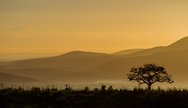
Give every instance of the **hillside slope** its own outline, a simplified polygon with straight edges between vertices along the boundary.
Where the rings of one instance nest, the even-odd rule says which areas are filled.
[[[0,82],[4,83],[5,82],[10,82],[14,83],[21,82],[36,82],[38,81],[31,78],[20,76],[6,73],[0,72]]]
[[[5,73],[9,73],[19,75],[26,77],[30,77],[36,79],[51,81],[57,80],[66,81],[77,81],[82,80],[80,81],[99,80],[117,80],[126,79],[126,75],[129,71],[131,67],[135,66],[139,66],[146,63],[153,63],[164,66],[170,74],[172,74],[175,80],[179,82],[184,81],[188,81],[186,77],[188,74],[188,70],[187,66],[188,62],[188,36],[168,46],[161,47],[157,47],[136,52],[132,54],[126,55],[118,55],[98,53],[91,52],[75,51],[63,54],[58,56],[34,59],[23,60],[10,62],[6,62],[0,63],[0,71]]]

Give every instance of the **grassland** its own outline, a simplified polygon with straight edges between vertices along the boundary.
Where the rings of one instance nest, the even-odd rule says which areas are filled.
[[[84,89],[80,90],[76,90],[71,88],[72,87],[67,86],[63,89],[52,88],[48,88],[42,89],[43,88],[34,87],[30,89],[16,88],[1,88],[0,91],[0,107],[3,108],[188,108],[188,90],[182,89],[178,89],[174,88],[174,89],[163,90],[159,88],[159,89],[149,91],[142,89],[126,90],[128,89],[115,89],[114,90],[112,86],[107,87],[104,85],[102,85],[101,88],[97,88],[90,90],[90,88],[86,87]]]

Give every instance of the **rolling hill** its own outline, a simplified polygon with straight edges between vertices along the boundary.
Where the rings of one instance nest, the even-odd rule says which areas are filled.
[[[168,46],[162,46],[154,47],[152,48],[139,51],[137,51],[131,54],[130,56],[144,56],[151,55],[152,54],[161,52],[174,51],[179,52],[177,51],[187,50],[188,48],[188,37],[184,37],[186,38],[183,38],[175,42]]]
[[[124,50],[113,53],[111,54],[116,55],[128,55],[141,51],[145,49],[127,49],[129,50]]]
[[[168,46],[155,47],[150,49],[136,50],[131,50],[134,52],[128,53],[122,53],[122,52],[114,54],[109,54],[89,52],[78,51],[74,51],[57,56],[53,57],[38,58],[34,59],[21,60],[9,62],[4,62],[0,63],[0,72],[18,75],[35,79],[50,81],[83,81],[106,80],[126,80],[126,75],[131,67],[135,66],[139,66],[146,63],[154,63],[165,67],[169,73],[173,75],[173,79],[178,83],[183,82],[187,82],[188,80],[186,77],[188,74],[188,67],[187,69],[188,63],[188,37],[186,37]]]
[[[7,82],[5,83],[9,82],[13,83],[24,82],[37,82],[37,80],[34,80],[34,79],[21,76],[11,74],[0,72],[0,82],[2,83]]]

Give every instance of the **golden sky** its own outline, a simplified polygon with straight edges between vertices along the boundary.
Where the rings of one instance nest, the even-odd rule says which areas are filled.
[[[161,45],[167,45],[179,39],[188,35],[188,0],[0,0],[0,54],[30,53],[62,53],[74,50],[105,52],[109,53],[120,50],[136,48],[148,48]]]

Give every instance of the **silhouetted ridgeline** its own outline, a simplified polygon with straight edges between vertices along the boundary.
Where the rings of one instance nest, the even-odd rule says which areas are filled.
[[[124,89],[116,90],[118,89],[113,89],[112,86],[106,88],[106,86],[102,86],[99,90],[98,88],[91,90],[87,87],[84,88],[86,89],[80,90],[74,90],[67,86],[64,90],[59,90],[55,88],[50,89],[48,88],[44,89],[38,88],[33,87],[31,90],[25,90],[21,88],[14,89],[12,88],[2,88],[0,91],[0,102],[1,108],[165,108],[188,108],[188,90],[181,90],[175,89],[165,90],[161,90],[161,89],[149,91],[140,89],[128,90]]]

